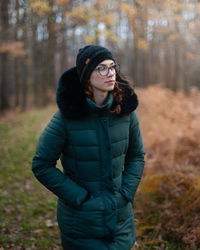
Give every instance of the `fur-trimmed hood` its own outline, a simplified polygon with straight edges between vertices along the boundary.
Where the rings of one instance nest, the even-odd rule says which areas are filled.
[[[87,101],[86,100],[86,96],[82,87],[78,76],[76,66],[66,71],[62,74],[59,80],[56,98],[57,104],[61,112],[66,118],[73,119],[81,119],[87,117],[91,112]],[[136,109],[138,105],[138,99],[133,89],[127,81],[120,78],[118,73],[116,79],[118,81],[119,85],[123,92],[123,100],[119,103],[113,102],[111,109],[114,109],[116,105],[120,104],[121,108],[121,113],[118,115],[125,115],[130,113]]]

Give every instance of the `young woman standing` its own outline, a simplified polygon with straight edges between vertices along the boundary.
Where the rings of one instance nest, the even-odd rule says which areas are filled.
[[[37,179],[46,187],[58,196],[57,217],[60,230],[63,249],[70,250],[130,250],[136,241],[135,236],[134,217],[132,207],[133,200],[141,178],[144,166],[144,151],[138,118],[135,110],[138,104],[137,96],[127,80],[120,75],[119,67],[110,51],[103,47],[96,45],[89,45],[79,50],[76,61],[76,66],[64,72],[60,78],[57,93],[57,103],[59,108],[41,135],[32,164],[32,169]],[[63,173],[56,167],[56,162],[60,157],[63,168]]]

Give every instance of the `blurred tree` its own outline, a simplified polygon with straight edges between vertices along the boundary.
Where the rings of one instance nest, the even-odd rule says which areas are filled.
[[[1,73],[0,90],[1,99],[0,102],[0,111],[4,111],[10,107],[9,100],[9,90],[8,73],[9,75],[8,69],[9,71],[8,64],[8,53],[6,49],[5,50],[5,46],[9,38],[9,0],[2,0],[0,3],[0,28],[1,32],[0,38],[1,42],[0,49],[0,60],[1,70],[0,75]]]
[[[30,8],[34,15],[33,22],[36,17],[39,23],[34,23],[35,27],[34,28],[35,37],[32,39],[37,39],[33,43],[33,47],[34,51],[33,52],[34,56],[42,55],[39,61],[35,57],[36,69],[38,65],[40,69],[37,69],[40,77],[34,80],[38,81],[33,83],[34,87],[35,99],[35,104],[46,105],[49,103],[49,91],[53,89],[55,80],[55,64],[54,60],[55,52],[55,31],[53,27],[55,20],[55,13],[53,9],[53,0],[47,0],[49,1],[43,0],[45,1],[30,1]]]
[[[33,62],[34,74],[33,79],[35,79],[33,82],[35,105],[46,105],[50,102],[51,92],[55,92],[56,75],[56,71],[58,68],[62,68],[64,63],[66,66],[67,58],[67,52],[66,48],[67,44],[67,24],[65,19],[64,12],[68,9],[72,2],[73,1],[66,1],[56,0],[58,1],[49,0],[37,1],[35,0],[30,2],[30,13],[33,24],[32,30],[33,30],[32,52]],[[58,63],[56,58],[60,58]],[[40,55],[40,61],[39,59],[38,55]]]
[[[29,50],[29,42],[28,38],[29,28],[28,23],[29,19],[28,18],[28,14],[25,8],[24,9],[23,14],[21,22],[22,35],[21,39],[24,43],[24,48],[26,52],[21,63],[21,72],[20,76],[22,84],[22,91],[21,89],[22,94],[21,109],[24,110],[26,109],[28,102],[28,97],[29,83],[28,72],[28,68],[30,64]]]
[[[84,43],[93,43],[98,44],[103,42],[101,41],[112,41],[117,42],[120,40],[113,31],[112,33],[112,28],[116,23],[116,5],[115,1],[109,0],[104,0],[100,1],[96,0],[91,0],[89,1],[84,1],[82,4],[78,3],[70,10],[66,12],[66,16],[73,22],[75,26],[82,27],[83,39]]]
[[[122,11],[124,11],[129,22],[132,33],[133,46],[132,67],[132,76],[136,83],[141,86],[145,86],[152,83],[160,83],[175,90],[180,89],[187,89],[187,83],[188,76],[186,77],[184,73],[187,68],[185,61],[186,59],[186,55],[185,51],[191,48],[186,42],[187,27],[189,22],[191,21],[191,7],[194,6],[194,2],[190,2],[186,0],[172,0],[163,2],[159,0],[155,1],[151,0],[146,1],[142,0],[135,0],[131,1],[125,1],[122,5]]]
[[[19,57],[16,57],[14,61],[15,75],[15,98],[16,96],[15,101],[15,107],[19,107],[20,103],[20,72],[19,72],[20,70]],[[19,16],[19,4],[18,0],[15,3],[16,20],[15,26],[16,24],[16,26],[14,34],[14,38],[17,42],[18,38],[18,26],[20,21],[18,20],[20,19]]]
[[[0,5],[0,43],[0,93],[1,97],[0,106],[1,111],[10,107],[18,107],[24,110],[29,103],[38,106],[47,105],[55,94],[57,80],[62,72],[75,64],[75,56],[78,49],[88,43],[103,45],[111,49],[125,74],[132,78],[137,86],[146,86],[159,83],[176,91],[180,89],[187,91],[192,84],[200,87],[200,37],[199,33],[200,23],[200,0],[171,0],[167,1],[155,0],[101,0],[30,0],[11,0],[7,1],[1,0]]]

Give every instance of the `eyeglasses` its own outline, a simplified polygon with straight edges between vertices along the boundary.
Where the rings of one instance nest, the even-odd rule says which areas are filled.
[[[97,70],[98,72],[101,76],[107,76],[109,74],[109,70],[111,70],[112,73],[117,74],[115,73],[119,72],[120,68],[120,65],[118,64],[113,64],[115,65],[110,65],[112,66],[108,67],[105,65],[100,65],[95,68],[96,72]]]

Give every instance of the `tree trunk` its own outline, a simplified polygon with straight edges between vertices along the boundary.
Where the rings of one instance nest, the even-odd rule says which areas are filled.
[[[22,61],[18,58],[15,58],[14,64],[15,74],[15,84],[14,82],[15,86],[15,107],[18,107],[19,109],[20,105],[20,91],[21,87],[20,84],[21,86],[20,81],[20,63],[21,65],[20,61]]]
[[[55,89],[55,60],[56,46],[56,42],[55,31],[56,31],[54,27],[55,21],[55,14],[52,12],[48,17],[47,29],[48,35],[46,59],[47,65],[46,63],[47,69],[46,67],[47,77],[47,84],[50,88],[50,89],[54,91]],[[53,0],[49,0],[49,4],[53,9]]]
[[[29,58],[29,54],[26,54],[26,55],[23,59],[22,65],[21,68],[22,80],[21,78],[22,90],[22,98],[21,107],[23,111],[26,109],[27,105],[28,86],[29,82],[28,75],[28,63],[27,63]],[[28,28],[29,28],[27,22],[28,24],[28,14],[25,10],[22,22],[23,28],[23,36],[24,46],[28,53],[28,48]]]
[[[20,71],[20,59],[17,57],[15,57],[14,60],[14,69],[15,75],[14,79],[15,93],[15,102],[14,106],[17,107],[21,106],[20,105]],[[19,12],[19,4],[18,0],[16,0],[15,8],[16,16],[15,30],[13,39],[16,41],[18,41],[17,33],[18,31],[18,27],[20,27]]]
[[[28,44],[29,48],[28,49],[30,61],[29,69],[28,72],[30,77],[30,81],[33,92],[33,103],[35,107],[39,106],[39,67],[37,66],[38,64],[39,59],[37,45],[37,22],[36,17],[35,17],[33,12],[32,11],[29,13],[29,17],[28,17],[30,21],[28,23],[28,29],[32,32],[29,32],[28,40]]]
[[[8,67],[8,56],[7,52],[2,52],[0,55],[1,65],[1,69],[0,94],[1,98],[0,105],[0,111],[3,111],[9,108],[10,107],[9,100],[9,85],[8,74],[9,76]],[[2,0],[0,4],[0,12],[1,32],[1,42],[7,42],[5,41],[9,39],[9,15],[8,10],[9,0]]]

